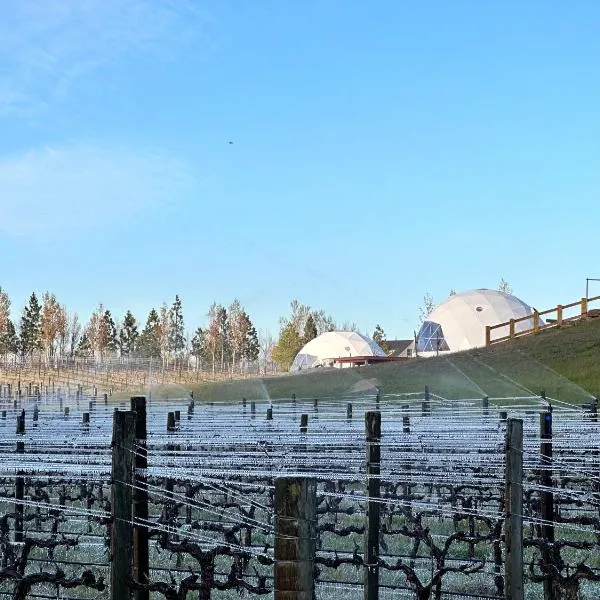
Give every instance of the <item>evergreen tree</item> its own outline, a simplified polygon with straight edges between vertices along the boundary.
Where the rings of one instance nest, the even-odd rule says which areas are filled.
[[[118,348],[118,341],[117,330],[116,325],[110,311],[106,310],[103,315],[103,329],[106,333],[106,342],[105,349],[111,352],[116,352]]]
[[[24,308],[20,325],[20,350],[25,357],[37,350],[41,350],[42,346],[41,317],[41,307],[35,293],[32,293],[28,305]]]
[[[0,335],[0,354],[5,356],[8,354],[16,354],[19,350],[19,341],[14,324],[11,319],[6,319],[2,333]]]
[[[209,361],[210,353],[207,347],[206,341],[206,337],[205,333],[202,328],[198,328],[195,332],[193,337],[191,341],[191,353],[197,360],[197,365],[200,366],[204,363]]]
[[[246,342],[244,351],[244,355],[247,361],[253,363],[257,361],[259,356],[260,347],[257,333],[256,329],[248,317],[248,330],[246,338]]]
[[[318,334],[317,328],[313,314],[312,313],[307,316],[302,339],[303,344],[305,344],[312,340],[316,338]]]
[[[75,352],[75,356],[80,357],[88,357],[93,356],[93,350],[88,335],[84,332],[80,339]]]
[[[382,348],[387,355],[390,351],[390,348],[388,344],[386,339],[386,335],[382,327],[378,323],[371,338]]]
[[[149,313],[145,327],[139,337],[139,351],[142,356],[148,358],[161,358],[161,328],[159,316],[154,307]]]
[[[123,320],[122,326],[119,333],[119,346],[121,355],[131,355],[135,353],[139,336],[136,320],[132,313],[128,310]]]
[[[301,338],[294,323],[290,322],[281,330],[278,342],[272,350],[272,357],[275,363],[283,370],[289,370],[290,367],[295,357],[303,345]]]
[[[181,355],[185,348],[184,324],[182,310],[182,304],[178,295],[176,295],[175,300],[169,312],[169,349],[176,355]]]

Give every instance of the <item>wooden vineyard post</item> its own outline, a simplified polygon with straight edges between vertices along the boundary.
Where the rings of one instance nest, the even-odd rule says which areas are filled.
[[[314,573],[316,502],[316,482],[315,478],[293,477],[275,478],[275,540],[274,555],[275,559],[274,570],[274,600],[313,600],[314,588]]]
[[[19,543],[23,542],[24,515],[24,507],[23,503],[24,497],[24,479],[22,471],[18,471],[15,483],[15,528],[14,539],[15,543]],[[19,435],[25,435],[25,412],[24,410],[17,416],[16,433]],[[25,445],[23,441],[17,441],[16,446],[16,454],[24,454]]]
[[[380,520],[380,463],[381,413],[376,411],[370,411],[365,414],[366,458],[367,490],[367,499],[365,526],[364,553],[364,600],[378,600],[379,594],[379,542]]]
[[[523,491],[523,420],[510,418],[507,422],[506,437],[505,500],[505,507],[506,515],[504,523],[505,543],[505,600],[523,600],[524,596],[523,577],[523,527],[522,523]]]
[[[346,418],[347,420],[351,420],[352,418],[353,410],[352,403],[348,402],[346,406]]]
[[[544,590],[544,600],[554,600],[553,589],[555,585],[550,573],[549,565],[554,564],[554,528],[553,524],[554,518],[554,499],[553,492],[549,489],[540,492],[541,529],[542,537],[545,543],[541,553],[542,563],[547,566],[543,570],[546,575],[543,586]],[[541,412],[540,417],[540,447],[541,461],[540,482],[541,486],[548,488],[552,487],[552,412]]]
[[[300,426],[300,433],[306,434],[307,433],[308,423],[308,414],[304,413],[302,415],[301,413]]]
[[[482,403],[483,415],[486,419],[489,415],[489,397],[485,395],[482,399]]]
[[[114,411],[113,418],[111,492],[112,527],[111,536],[111,600],[125,600],[131,597],[131,591],[129,581],[131,577],[132,557],[132,495],[135,434],[135,413],[131,411]]]
[[[431,410],[430,411],[431,406],[430,405],[430,396],[429,387],[425,385],[424,400],[422,403],[422,416],[426,416],[430,414]]]
[[[134,464],[136,473],[134,479],[135,485],[133,491],[133,511],[132,515],[134,524],[133,531],[133,577],[135,582],[145,584],[149,579],[149,558],[148,529],[145,524],[148,520],[148,499],[147,484],[145,472],[147,468],[147,423],[146,396],[133,396],[131,400],[131,409],[136,413],[135,426],[135,434],[136,450]],[[135,593],[135,600],[149,600],[149,594],[147,590],[137,589]]]

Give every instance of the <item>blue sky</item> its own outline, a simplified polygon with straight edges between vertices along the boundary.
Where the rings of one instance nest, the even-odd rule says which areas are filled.
[[[380,322],[390,338],[411,336],[425,291],[441,302],[450,291],[495,286],[503,276],[521,299],[541,309],[578,299],[585,291],[585,277],[600,277],[596,248],[599,235],[600,143],[600,4],[595,0],[574,2],[389,1],[95,0],[7,0],[0,25],[0,284],[12,298],[16,317],[31,292],[49,290],[86,320],[100,301],[119,317],[129,308],[143,322],[150,308],[181,295],[188,329],[204,324],[209,304],[240,298],[258,327],[277,333],[279,319],[293,298],[331,313],[338,322],[354,321],[367,332]]]

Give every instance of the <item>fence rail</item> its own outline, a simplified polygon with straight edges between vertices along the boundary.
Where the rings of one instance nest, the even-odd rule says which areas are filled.
[[[533,314],[486,327],[486,346],[488,346],[520,337],[536,333],[543,330],[562,326],[567,323],[594,317],[600,317],[600,309],[590,309],[590,304],[600,300],[600,295],[590,298],[583,298],[578,301],[564,305],[558,305],[553,308],[542,311],[533,310]],[[555,315],[555,318],[549,318],[548,315]]]

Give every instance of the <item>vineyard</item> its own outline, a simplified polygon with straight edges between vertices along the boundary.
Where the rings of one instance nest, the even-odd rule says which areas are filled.
[[[30,396],[5,385],[0,387],[2,411],[0,453],[0,598],[67,599],[124,598],[151,599],[303,598],[462,599],[540,598],[591,599],[600,597],[600,438],[596,404],[571,406],[538,397],[447,400],[432,393],[355,394],[342,397],[277,399],[220,404],[187,397],[169,401],[139,397],[116,405],[107,397],[38,389]]]

